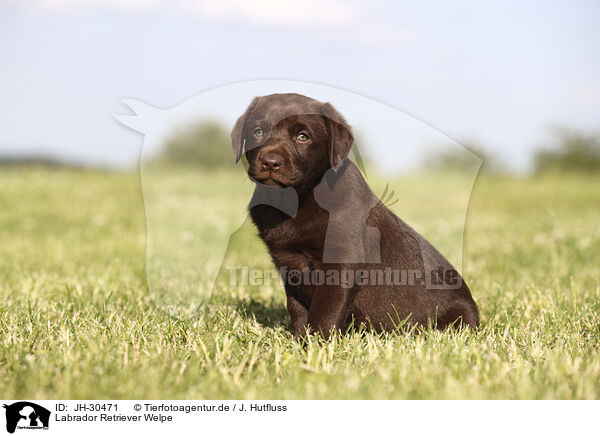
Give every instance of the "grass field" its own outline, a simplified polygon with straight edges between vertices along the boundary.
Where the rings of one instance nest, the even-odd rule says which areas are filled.
[[[37,399],[50,398],[164,398],[389,399],[452,398],[493,399],[585,399],[600,398],[600,177],[482,178],[475,185],[466,225],[463,270],[481,312],[482,325],[478,331],[446,332],[426,331],[421,334],[349,334],[326,342],[312,338],[305,348],[290,337],[282,290],[276,287],[232,287],[221,283],[198,313],[181,312],[177,318],[158,308],[148,294],[145,270],[146,228],[139,174],[33,168],[0,168],[0,397]],[[449,219],[430,216],[419,199],[420,179],[405,180],[415,188],[415,201],[406,218],[446,250],[453,250],[451,236],[460,225],[460,211],[447,204]],[[195,175],[194,183],[223,187],[226,192],[238,192],[226,173],[211,177]],[[252,264],[270,268],[265,251],[250,253]],[[428,182],[450,192],[453,184],[441,179]],[[230,254],[244,261],[244,250]]]

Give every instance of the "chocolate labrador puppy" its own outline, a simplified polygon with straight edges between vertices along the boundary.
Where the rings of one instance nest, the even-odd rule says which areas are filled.
[[[370,189],[358,168],[347,158],[354,140],[350,127],[333,106],[298,94],[274,94],[254,99],[246,111],[237,121],[230,136],[237,161],[245,154],[248,162],[248,174],[257,184],[249,213],[284,280],[293,335],[297,337],[313,332],[319,332],[327,338],[333,330],[364,324],[378,331],[396,329],[400,326],[431,325],[441,329],[451,326],[477,327],[479,321],[478,310],[467,286],[458,273],[438,251],[413,229],[392,213]]]

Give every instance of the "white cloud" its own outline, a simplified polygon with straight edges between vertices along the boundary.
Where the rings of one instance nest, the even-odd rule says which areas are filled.
[[[213,1],[209,0],[199,1],[186,0],[178,2],[186,9],[191,9],[195,8],[204,15],[216,19],[229,20],[235,17],[262,24],[266,23],[277,24],[307,24],[316,23],[341,25],[354,21],[357,15],[355,10],[350,5],[336,1],[297,0],[293,2],[286,2],[274,0],[247,1],[242,0]]]
[[[28,0],[22,1],[14,0],[15,3],[24,3],[38,11],[45,11],[110,9],[126,13],[133,13],[145,11],[158,11],[166,13],[193,15],[201,19],[217,22],[234,22],[275,27],[321,28],[328,26],[325,30],[330,32],[332,30],[342,37],[368,44],[381,45],[401,45],[411,42],[414,34],[411,30],[367,18],[364,10],[356,3],[346,2],[338,0],[296,0],[292,2],[273,0],[174,0],[170,2],[159,0]]]
[[[78,9],[98,9],[102,8],[119,10],[124,11],[139,11],[146,10],[161,8],[162,0],[26,0],[26,3],[33,6],[39,6],[39,9],[53,10]]]

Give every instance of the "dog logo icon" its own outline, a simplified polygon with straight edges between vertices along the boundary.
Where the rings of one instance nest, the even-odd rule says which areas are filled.
[[[2,405],[6,410],[6,428],[9,433],[14,433],[16,429],[41,429],[48,430],[50,417],[51,412],[45,408],[32,402],[21,401],[8,405]]]

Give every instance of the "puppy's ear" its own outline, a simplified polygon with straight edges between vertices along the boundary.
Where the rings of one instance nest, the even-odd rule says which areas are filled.
[[[348,156],[354,140],[350,127],[340,113],[329,103],[324,103],[322,109],[321,113],[325,120],[327,126],[329,137],[329,155],[331,167],[336,172]]]
[[[256,105],[259,98],[255,98],[251,103],[244,113],[237,120],[232,130],[231,135],[232,146],[236,159],[236,163],[239,161],[242,155],[245,151],[244,149],[245,137],[246,121],[248,117]]]

